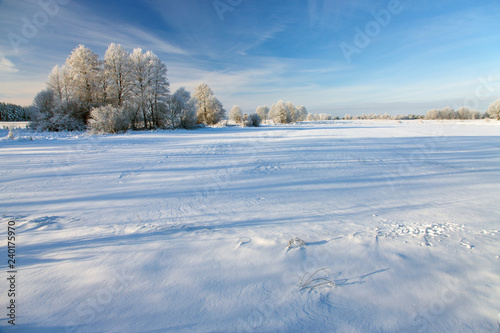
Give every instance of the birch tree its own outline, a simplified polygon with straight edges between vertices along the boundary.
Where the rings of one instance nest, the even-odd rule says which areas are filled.
[[[181,87],[171,96],[170,103],[167,113],[165,118],[167,127],[172,128],[176,128],[181,127],[187,129],[193,128],[197,121],[196,116],[196,112],[195,101],[192,99],[190,94],[185,88]]]
[[[212,125],[217,123],[222,120],[225,114],[222,104],[215,96],[213,92],[207,84],[203,83],[196,87],[193,96],[196,102],[197,114],[198,122],[203,124]]]
[[[258,106],[256,110],[256,114],[259,116],[262,121],[266,120],[268,117],[269,111],[269,107],[265,106]]]
[[[91,108],[99,104],[98,91],[98,87],[99,75],[102,70],[101,64],[98,59],[98,55],[88,48],[83,45],[79,45],[68,58],[66,62],[66,67],[71,80],[71,86],[74,97],[80,101],[87,113],[84,118],[87,119]]]
[[[286,101],[286,106],[287,106],[290,112],[290,121],[294,123],[298,121],[299,117],[299,113],[297,109],[295,107],[292,102],[288,101],[287,103]]]
[[[133,96],[134,106],[133,119],[134,123],[134,127],[140,113],[143,117],[144,128],[148,128],[148,123],[147,112],[149,88],[151,81],[151,68],[150,64],[151,58],[151,52],[143,53],[142,49],[136,47],[133,51],[130,57],[132,65],[132,79],[134,83],[132,90],[134,97]]]
[[[305,106],[299,105],[298,107],[297,105],[298,117],[298,121],[305,121],[307,117],[308,113],[308,112]]]
[[[160,120],[168,109],[168,99],[170,91],[167,76],[167,67],[155,54],[151,52],[149,62],[150,69],[149,71],[151,76],[149,81],[150,85],[148,88],[148,98],[149,114],[153,127],[159,127]]]
[[[229,119],[234,121],[239,124],[240,123],[242,122],[243,118],[243,113],[241,107],[240,107],[236,105],[232,107],[229,114]]]
[[[280,100],[272,106],[270,111],[269,114],[269,118],[273,120],[275,123],[279,123],[283,124],[292,122],[291,121],[291,116],[289,107],[286,104],[283,100]]]
[[[104,68],[108,85],[109,102],[114,105],[120,107],[127,101],[129,100],[130,94],[133,86],[132,77],[132,65],[130,53],[124,49],[121,45],[112,43],[109,46],[105,54],[104,63]]]

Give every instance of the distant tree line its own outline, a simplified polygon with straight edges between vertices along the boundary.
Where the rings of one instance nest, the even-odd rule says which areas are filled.
[[[478,111],[473,111],[466,107],[461,107],[457,110],[452,109],[452,108],[448,106],[442,109],[434,109],[427,111],[425,119],[432,120],[447,120],[458,119],[463,120],[488,118],[488,116]]]
[[[355,115],[353,116],[349,114],[346,114],[343,118],[343,120],[409,120],[424,119],[424,116],[420,115],[412,115],[414,114],[406,115],[390,115],[386,113],[384,114],[378,114],[372,113],[374,114],[369,114]]]
[[[425,119],[436,120],[434,119],[447,120],[458,119],[462,120],[479,119],[495,119],[500,120],[500,99],[490,104],[488,110],[484,114],[479,111],[474,111],[467,107],[460,107],[457,111],[448,106],[442,109],[435,109],[429,110],[426,114]]]
[[[243,114],[243,112],[240,106],[236,105],[231,108],[229,115],[229,120],[231,120],[240,125],[244,127],[252,127],[252,126],[256,127],[260,126],[262,119],[257,113],[249,114]]]
[[[258,126],[262,122],[271,122],[277,124],[284,124],[293,123],[301,121],[306,121],[308,114],[306,107],[302,106],[303,105],[296,106],[290,101],[286,102],[280,100],[270,107],[266,106],[258,106],[254,114],[243,114],[242,108],[237,105],[233,106],[229,114],[229,119],[243,126]]]
[[[339,118],[341,117],[329,115],[331,114],[319,113],[321,114],[308,114],[306,118],[306,121],[322,121],[337,120],[341,119]]]
[[[19,121],[30,121],[30,107],[24,107],[17,105],[9,103],[0,102],[0,121],[12,122]]]

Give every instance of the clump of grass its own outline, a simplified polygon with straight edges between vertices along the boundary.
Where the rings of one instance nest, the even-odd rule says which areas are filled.
[[[325,287],[330,287],[335,288],[336,284],[334,280],[328,272],[327,273],[328,268],[319,269],[312,274],[308,275],[308,272],[306,272],[299,282],[299,290],[312,290],[316,288]],[[319,273],[326,272],[326,276]]]
[[[306,242],[297,237],[296,238],[292,238],[290,239],[286,250],[288,251],[290,248],[295,247],[304,247],[306,246]]]

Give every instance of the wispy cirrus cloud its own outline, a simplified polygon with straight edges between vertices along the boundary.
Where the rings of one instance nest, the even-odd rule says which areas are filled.
[[[4,72],[14,73],[19,71],[16,67],[10,60],[5,57],[1,55],[0,56],[0,73]]]
[[[275,26],[262,31],[256,31],[254,37],[244,42],[240,42],[236,45],[230,48],[227,52],[235,52],[243,56],[247,55],[249,51],[265,43],[266,42],[276,38],[279,33],[283,32],[287,29],[287,25],[283,23],[280,23]]]

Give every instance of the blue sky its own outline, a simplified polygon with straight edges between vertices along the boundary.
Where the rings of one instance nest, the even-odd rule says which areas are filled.
[[[189,91],[202,82],[209,84],[227,109],[238,103],[246,112],[253,112],[258,105],[270,105],[279,99],[289,100],[306,106],[311,113],[327,112],[336,115],[369,113],[424,114],[429,108],[441,108],[448,105],[457,108],[463,105],[483,111],[500,96],[500,1],[430,1],[404,0],[400,1],[276,0],[123,0],[119,1],[91,0],[0,0],[0,101],[29,105],[35,94],[42,89],[53,66],[63,64],[70,53],[79,44],[84,44],[102,57],[110,42],[120,43],[129,50],[138,47],[155,52],[167,64],[172,91],[184,85]],[[29,29],[31,23],[36,29]]]

